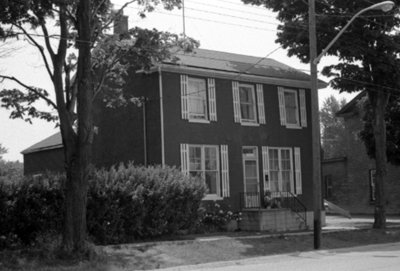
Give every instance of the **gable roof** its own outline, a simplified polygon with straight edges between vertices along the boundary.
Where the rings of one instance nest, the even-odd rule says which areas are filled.
[[[58,132],[54,134],[31,146],[21,152],[21,154],[26,154],[34,152],[42,151],[47,150],[59,148],[63,147],[62,141],[61,134],[62,133]]]
[[[363,91],[362,91],[349,102],[342,107],[335,115],[338,117],[342,117],[350,113],[356,113],[357,111],[357,105],[360,100],[367,95],[367,92]]]
[[[310,75],[270,58],[251,56],[203,49],[196,49],[191,53],[176,52],[175,55],[179,61],[164,61],[159,67],[163,70],[180,72],[191,71],[203,71],[203,73],[223,74],[229,78],[237,78],[237,80],[241,80],[245,78],[253,79],[257,78],[262,81],[269,80],[267,83],[277,84],[285,86],[302,87],[309,88],[310,82]],[[320,79],[318,83],[319,88],[325,88],[328,84]]]

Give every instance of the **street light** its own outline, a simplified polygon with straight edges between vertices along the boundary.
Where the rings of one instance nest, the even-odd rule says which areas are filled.
[[[366,11],[379,9],[386,13],[394,7],[394,2],[390,1],[384,1],[370,6],[361,10],[352,17],[349,21],[334,38],[323,50],[319,56],[316,56],[317,49],[316,48],[316,32],[315,9],[315,0],[308,0],[309,6],[309,39],[310,61],[310,70],[311,86],[310,84],[311,94],[312,136],[312,151],[313,157],[312,161],[313,167],[313,193],[314,229],[314,249],[319,249],[321,245],[321,206],[322,202],[321,193],[321,172],[320,163],[321,159],[320,154],[320,138],[319,117],[318,96],[317,65],[322,57],[330,48],[356,18]]]
[[[383,12],[387,12],[391,10],[394,6],[394,2],[390,1],[384,1],[370,6],[361,10],[352,17],[347,23],[340,31],[332,40],[322,51],[318,57],[317,57],[313,60],[314,64],[318,64],[320,60],[331,47],[337,40],[345,31],[354,20],[363,13],[370,10],[382,10]]]

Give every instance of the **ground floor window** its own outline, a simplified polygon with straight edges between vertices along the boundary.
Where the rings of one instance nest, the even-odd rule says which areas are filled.
[[[280,148],[268,147],[269,166],[269,173],[270,191],[275,192],[294,192],[293,181],[293,171],[292,148]]]
[[[212,194],[219,195],[219,188],[220,184],[219,179],[219,157],[218,146],[194,145],[189,145],[189,173],[194,176],[198,176],[202,178],[205,182],[207,186],[208,190],[208,194]]]

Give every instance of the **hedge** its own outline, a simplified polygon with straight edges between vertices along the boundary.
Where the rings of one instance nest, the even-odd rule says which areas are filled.
[[[146,239],[166,235],[175,234],[181,230],[190,230],[198,224],[202,212],[198,211],[206,190],[205,184],[196,178],[184,175],[177,169],[173,167],[137,167],[129,164],[125,166],[113,167],[109,170],[102,169],[94,171],[89,182],[89,186],[87,206],[87,224],[89,237],[97,244],[110,244],[128,242],[139,239]],[[46,174],[36,178],[30,177],[13,185],[0,184],[0,247],[8,246],[18,240],[25,244],[33,244],[38,236],[51,232],[61,234],[63,215],[62,211],[64,202],[62,190],[65,179],[62,175]]]

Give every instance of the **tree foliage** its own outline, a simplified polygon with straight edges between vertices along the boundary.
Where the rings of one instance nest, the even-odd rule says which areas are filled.
[[[397,31],[400,24],[399,8],[395,8],[385,14],[380,10],[369,10],[353,21],[347,29],[326,53],[339,59],[338,63],[327,66],[322,69],[322,74],[333,78],[330,83],[332,87],[341,91],[351,92],[358,91],[366,91],[373,110],[373,127],[375,144],[376,180],[375,220],[373,228],[386,228],[384,191],[384,178],[386,174],[386,128],[384,118],[387,101],[392,91],[400,88],[400,60],[398,56],[400,52],[400,36]],[[308,1],[280,0],[241,0],[245,3],[264,6],[278,13],[277,18],[282,22],[278,27],[277,42],[281,44],[283,48],[287,49],[289,56],[296,56],[305,63],[309,62],[309,11]],[[315,2],[316,22],[317,53],[319,54],[348,22],[358,12],[382,1],[379,0],[363,1],[331,0],[318,1],[309,0]],[[395,6],[399,6],[400,0],[395,0]]]
[[[394,165],[400,165],[400,97],[392,95],[389,101],[386,109],[385,120],[387,129],[386,146],[387,147],[386,152],[388,162]],[[360,137],[363,141],[365,145],[368,156],[375,160],[375,145],[373,129],[373,109],[367,98],[362,105],[364,126],[362,131],[360,133]]]
[[[94,135],[93,110],[97,97],[105,97],[111,106],[124,104],[138,101],[132,97],[123,97],[122,87],[128,66],[138,69],[148,69],[154,62],[171,56],[171,47],[187,51],[199,44],[195,41],[165,32],[135,28],[126,33],[111,36],[105,33],[113,22],[121,17],[123,8],[132,3],[137,3],[142,7],[139,12],[139,16],[144,17],[146,12],[152,12],[157,5],[162,5],[167,9],[180,8],[181,0],[128,0],[118,11],[112,12],[111,0],[27,0],[9,1],[0,1],[0,36],[5,37],[17,37],[22,36],[37,49],[42,58],[46,70],[53,85],[55,95],[48,95],[48,91],[26,84],[11,75],[0,75],[0,80],[11,80],[20,87],[1,90],[1,106],[11,109],[11,118],[22,118],[28,121],[35,117],[51,120],[58,120],[62,136],[67,180],[64,188],[66,201],[63,246],[67,252],[84,252],[86,237],[86,209],[88,182],[92,159],[92,144]],[[38,111],[36,102],[41,99],[50,106],[49,111]]]
[[[344,122],[342,118],[338,118],[334,115],[346,104],[345,98],[339,101],[332,95],[324,100],[323,105],[320,111],[320,118],[322,133],[321,139],[324,156],[323,158],[325,159],[341,157],[346,155],[345,133],[345,129]]]

